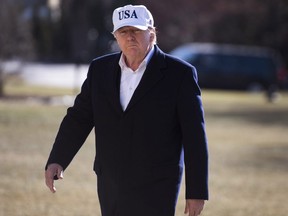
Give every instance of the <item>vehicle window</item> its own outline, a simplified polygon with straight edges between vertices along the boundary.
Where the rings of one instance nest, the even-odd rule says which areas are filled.
[[[242,73],[258,74],[262,74],[264,76],[271,74],[273,74],[276,70],[276,66],[272,58],[267,57],[247,56],[232,56],[224,55],[220,58],[222,58],[222,68],[225,72],[229,72],[238,71]]]
[[[199,69],[197,70],[204,71],[210,73],[215,73],[215,70],[219,70],[219,64],[220,66],[219,58],[216,56],[218,55],[208,54],[198,54],[200,55],[195,55],[195,57],[191,63],[197,68]]]
[[[225,73],[231,73],[236,72],[245,73],[263,74],[261,75],[268,74],[273,74],[276,70],[276,65],[272,58],[267,57],[249,56],[232,55],[214,54],[198,54],[200,55],[195,55],[193,61],[190,61],[191,63],[202,70],[204,70],[207,72],[214,70],[221,71]]]

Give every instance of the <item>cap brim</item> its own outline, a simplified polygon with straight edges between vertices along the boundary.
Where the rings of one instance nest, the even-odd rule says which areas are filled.
[[[148,28],[148,26],[135,25],[131,24],[122,24],[124,25],[120,25],[115,28],[114,29],[112,33],[114,33],[118,30],[123,27],[129,27],[127,26],[132,27],[133,27],[137,28],[141,30],[147,30]]]

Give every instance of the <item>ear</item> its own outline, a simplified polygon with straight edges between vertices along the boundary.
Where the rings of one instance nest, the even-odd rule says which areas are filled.
[[[153,42],[155,39],[156,35],[154,31],[150,31],[150,42]]]

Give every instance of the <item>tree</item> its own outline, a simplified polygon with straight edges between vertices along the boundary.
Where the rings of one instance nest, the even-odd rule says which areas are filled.
[[[8,59],[15,58],[27,58],[33,56],[33,46],[32,39],[29,28],[29,24],[23,18],[22,20],[20,15],[23,9],[20,4],[16,4],[14,0],[0,0],[0,23],[1,29],[0,40],[0,97],[4,97],[4,76],[3,71],[1,66],[1,62],[2,62]]]
[[[151,11],[154,16],[156,26],[159,30],[158,35],[159,42],[161,46],[165,51],[169,51],[179,45],[184,43],[193,42],[206,42],[227,43],[266,46],[279,50],[285,58],[288,65],[288,45],[287,41],[288,35],[288,0],[207,0],[172,0],[164,2],[150,0],[136,0],[137,4],[145,4]]]

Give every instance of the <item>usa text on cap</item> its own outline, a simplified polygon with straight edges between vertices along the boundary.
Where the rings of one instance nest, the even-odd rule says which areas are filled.
[[[154,22],[153,17],[149,10],[143,5],[127,5],[123,7],[116,8],[113,13],[113,24],[114,26],[113,33],[119,29],[120,28],[126,26],[130,26],[135,27],[142,30],[146,30],[150,27],[154,27]]]

